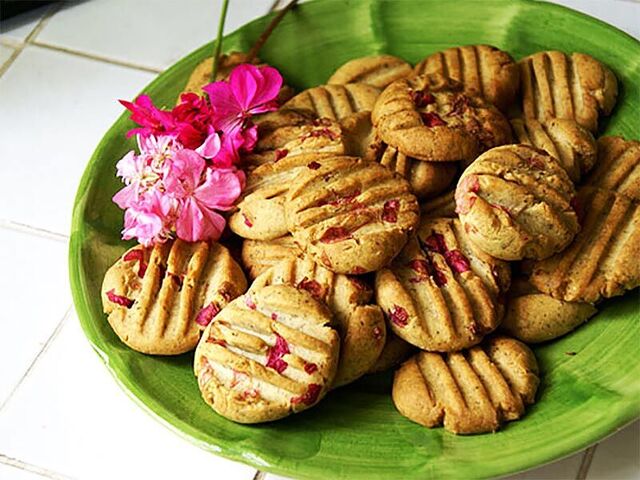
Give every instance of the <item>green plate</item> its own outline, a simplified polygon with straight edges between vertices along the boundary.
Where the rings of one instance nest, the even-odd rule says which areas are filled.
[[[535,349],[544,376],[536,403],[521,421],[511,423],[494,435],[454,436],[440,429],[426,429],[403,418],[395,411],[390,398],[390,374],[370,377],[334,392],[312,410],[271,424],[252,426],[237,425],[218,416],[201,399],[191,370],[192,354],[175,357],[151,357],[131,351],[116,338],[102,313],[99,291],[103,274],[127,246],[119,237],[123,214],[110,200],[121,185],[114,176],[116,161],[134,145],[123,136],[132,125],[124,113],[101,140],[85,172],[76,197],[70,246],[70,272],[75,305],[85,333],[114,376],[144,408],[180,434],[209,451],[268,471],[296,477],[344,479],[478,477],[496,476],[527,469],[576,452],[621,428],[640,414],[640,317],[637,291],[604,304],[599,315],[582,328],[556,342]],[[328,0],[303,4],[281,23],[260,56],[281,70],[289,83],[300,89],[323,83],[337,66],[354,57],[387,51],[415,63],[433,51],[456,45],[490,43],[508,51],[516,58],[541,50],[556,49],[585,52],[609,64],[621,82],[621,94],[614,114],[605,124],[605,132],[635,138],[640,130],[640,43],[607,24],[559,6],[525,0],[455,1],[433,0],[360,1]],[[209,44],[186,57],[152,82],[145,90],[158,104],[172,105],[191,71],[212,49]],[[266,16],[247,25],[225,38],[224,50],[248,50],[270,18]]]

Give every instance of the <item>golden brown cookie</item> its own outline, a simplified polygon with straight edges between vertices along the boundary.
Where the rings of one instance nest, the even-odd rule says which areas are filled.
[[[617,296],[640,285],[640,203],[618,193],[585,187],[579,193],[577,199],[577,209],[584,217],[581,222],[583,228],[568,248],[552,257],[536,263],[533,268],[531,283],[542,292],[564,301],[595,303],[601,299]]]
[[[375,161],[375,131],[371,122],[371,112],[367,111],[351,115],[340,121],[343,133],[347,155],[360,157],[368,161]]]
[[[524,344],[508,337],[496,337],[466,351],[446,354],[421,352],[403,364],[395,375],[392,392],[393,402],[400,413],[409,419],[424,426],[431,428],[443,425],[446,430],[458,434],[472,434],[496,431],[503,422],[517,420],[524,414],[526,406],[534,403],[539,381],[538,366],[534,353]]]
[[[572,119],[585,128],[594,133],[597,129],[599,115],[609,115],[614,108],[618,91],[616,78],[610,69],[589,55],[579,53],[567,54],[557,51],[537,52],[518,61],[521,71],[522,109],[525,117],[535,118],[542,122],[554,118]]]
[[[582,302],[567,302],[553,298],[549,295],[540,292],[525,279],[520,279],[514,283],[509,291],[505,316],[501,328],[510,335],[526,343],[538,343],[547,341],[557,338],[570,332],[585,322],[597,312],[596,308],[591,304]]]
[[[315,261],[337,273],[358,274],[374,271],[389,263],[402,248],[409,234],[418,225],[418,203],[407,182],[377,163],[366,162],[354,157],[338,157],[331,159],[316,161],[300,171],[288,192],[285,210],[288,227],[298,245]]]
[[[309,292],[286,285],[274,285],[255,290],[235,300],[222,310],[205,331],[195,353],[194,368],[203,399],[219,414],[231,420],[242,423],[256,423],[276,420],[311,407],[324,397],[334,378],[339,354],[339,340],[337,332],[331,327],[332,318],[326,306],[314,299]]]
[[[443,217],[452,218],[456,218],[457,216],[455,209],[456,208],[454,195],[455,191],[452,190],[420,204],[420,212],[421,218],[439,218]]]
[[[102,289],[103,309],[111,326],[120,339],[131,348],[144,353],[162,355],[176,355],[192,350],[197,344],[201,330],[230,301],[243,293],[247,287],[246,279],[239,265],[234,261],[226,248],[216,243],[199,242],[189,243],[178,240],[170,240],[163,244],[148,249],[139,245],[127,251],[105,274]]]
[[[482,151],[511,141],[511,129],[507,120],[494,106],[481,97],[462,93],[460,84],[440,77],[423,75],[394,82],[387,87],[378,98],[372,113],[372,121],[383,141],[394,147],[407,156],[426,161],[471,161]]]
[[[587,185],[617,192],[635,200],[640,200],[640,141],[625,141],[622,137],[612,136],[605,136],[598,139],[598,161],[597,166],[587,181]]]
[[[253,280],[268,269],[286,259],[292,259],[301,256],[302,252],[295,243],[291,235],[286,235],[279,238],[265,241],[245,239],[242,243],[241,260],[243,266],[247,272],[249,279]]]
[[[319,265],[308,258],[295,258],[282,261],[259,276],[252,285],[250,291],[274,284],[287,284],[310,292],[316,299],[326,303],[333,314],[341,340],[340,359],[332,387],[337,387],[350,383],[365,374],[373,365],[380,355],[385,344],[386,330],[383,314],[379,307],[371,304],[373,293],[371,288],[358,278],[334,273]]]
[[[482,96],[503,111],[514,101],[519,89],[519,70],[517,65],[508,53],[492,46],[486,45],[471,45],[451,48],[430,55],[415,66],[414,71],[417,75],[430,74],[440,74],[463,84],[466,93]]]
[[[340,66],[327,81],[328,84],[335,84],[342,85],[352,83],[364,83],[382,89],[394,81],[411,75],[412,71],[412,67],[406,62],[400,58],[390,55],[374,55],[353,59]]]
[[[512,119],[511,123],[517,143],[529,145],[544,150],[558,160],[562,167],[566,170],[573,182],[579,182],[584,175],[595,165],[597,157],[597,146],[592,134],[571,119],[550,119],[542,123],[535,119]]]
[[[508,288],[510,280],[510,271],[508,263],[497,260],[482,252],[467,239],[460,222],[456,219],[423,219],[417,235],[411,238],[400,254],[395,258],[390,267],[377,272],[375,285],[376,301],[385,313],[390,328],[397,336],[422,349],[432,351],[456,351],[479,343],[484,336],[497,328],[504,312],[501,296]]]
[[[380,355],[374,364],[367,373],[372,374],[384,372],[395,367],[405,360],[411,355],[415,353],[416,347],[403,340],[388,330],[386,337],[386,342]]]
[[[341,120],[355,113],[366,111],[371,111],[380,92],[378,88],[362,83],[354,83],[343,85],[324,85],[311,88],[300,93],[284,104],[283,108],[312,112],[318,117],[328,118],[335,121]]]
[[[506,260],[519,260],[525,258],[539,259],[548,257],[565,248],[579,230],[578,218],[572,204],[575,194],[575,189],[567,173],[556,160],[544,151],[525,145],[509,145],[495,148],[483,154],[463,172],[456,189],[456,210],[471,240],[480,248],[494,257]]]

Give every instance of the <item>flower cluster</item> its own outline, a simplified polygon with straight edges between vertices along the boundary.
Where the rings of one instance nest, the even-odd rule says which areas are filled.
[[[186,241],[218,240],[226,225],[226,219],[219,213],[231,209],[244,187],[245,175],[237,167],[241,152],[251,152],[257,140],[257,127],[250,121],[253,115],[275,110],[277,105],[275,100],[282,85],[282,78],[277,69],[243,64],[233,69],[228,80],[210,83],[203,88],[207,96],[188,93],[181,96],[179,104],[171,110],[158,109],[148,96],[141,95],[134,102],[120,101],[132,114],[130,118],[140,126],[128,132],[127,137],[136,135],[139,153],[130,150],[117,164],[117,176],[121,177],[126,186],[113,197],[114,202],[125,211],[123,239],[137,238],[142,245],[160,243],[174,235]]]

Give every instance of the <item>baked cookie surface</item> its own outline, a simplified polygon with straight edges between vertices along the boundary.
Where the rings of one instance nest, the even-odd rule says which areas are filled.
[[[456,218],[455,191],[451,190],[436,197],[423,202],[420,205],[420,210],[421,218],[440,218],[444,217],[451,218]]]
[[[400,58],[390,55],[374,55],[353,59],[347,62],[338,68],[327,81],[328,84],[335,84],[364,83],[382,89],[394,81],[409,76],[412,72],[412,67],[405,61]]]
[[[291,259],[301,256],[302,252],[296,244],[291,235],[286,235],[276,239],[266,241],[245,239],[242,244],[241,253],[241,261],[243,266],[247,272],[249,279],[253,280],[268,269],[284,260]]]
[[[455,194],[456,210],[471,240],[480,248],[492,256],[506,260],[537,259],[546,258],[563,249],[569,244],[579,230],[578,217],[572,205],[575,195],[575,189],[567,173],[556,160],[544,151],[525,145],[509,145],[495,148],[483,154],[464,171],[458,183]]]
[[[374,364],[367,373],[372,374],[384,372],[397,366],[404,361],[416,351],[416,347],[410,344],[394,334],[390,331],[387,331],[387,336],[385,344],[380,355]]]
[[[326,85],[310,88],[298,94],[285,103],[283,108],[311,112],[317,116],[337,121],[359,112],[372,110],[376,100],[380,93],[380,89],[364,83],[352,83],[343,85]]]
[[[472,45],[450,48],[430,55],[416,65],[414,71],[417,75],[430,74],[440,74],[463,84],[465,92],[483,97],[503,111],[514,101],[519,89],[519,69],[512,57],[507,53],[495,47],[487,45]]]
[[[375,281],[376,301],[386,314],[388,327],[402,339],[424,350],[445,352],[459,350],[479,343],[485,335],[496,329],[501,322],[504,311],[501,296],[508,288],[510,280],[510,269],[507,263],[490,257],[472,244],[468,239],[459,220],[447,218],[435,219],[426,218],[422,221],[417,235],[412,237],[390,266],[377,272]]]
[[[446,430],[458,434],[472,434],[496,431],[503,422],[517,420],[524,414],[526,406],[534,403],[539,381],[537,361],[533,353],[525,344],[507,337],[496,337],[466,351],[446,354],[421,352],[403,364],[395,374],[392,392],[394,405],[402,415],[415,422],[430,428],[443,425]]]
[[[247,284],[240,266],[234,261],[226,248],[216,243],[199,242],[189,243],[178,240],[170,241],[149,249],[139,245],[125,252],[105,274],[102,289],[103,309],[111,326],[120,339],[131,348],[144,353],[162,355],[176,355],[192,350],[200,339],[200,332],[221,308],[246,290]]]
[[[288,227],[298,245],[315,261],[336,273],[359,274],[374,271],[387,264],[402,248],[410,232],[417,226],[419,218],[417,201],[406,181],[379,164],[364,161],[354,157],[336,157],[315,162],[300,171],[288,192],[285,210]]]
[[[337,332],[331,327],[332,319],[327,307],[313,298],[309,292],[286,285],[274,285],[255,290],[235,300],[222,310],[204,332],[195,353],[194,369],[203,398],[217,413],[231,420],[242,423],[255,423],[276,420],[313,406],[325,395],[334,378],[339,354],[339,340]]]
[[[598,139],[598,161],[597,166],[587,181],[587,185],[617,192],[640,202],[640,141],[626,141],[622,137],[610,136],[605,136]]]

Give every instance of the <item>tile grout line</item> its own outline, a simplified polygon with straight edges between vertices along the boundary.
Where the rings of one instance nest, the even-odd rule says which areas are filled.
[[[8,220],[0,219],[0,229],[6,229],[15,231],[60,242],[66,243],[70,240],[68,235],[37,227]]]
[[[0,453],[0,464],[8,465],[15,468],[33,473],[54,480],[70,480],[71,478],[51,470],[16,459]]]
[[[576,480],[586,480],[598,443],[585,450],[580,466],[576,475]]]
[[[257,469],[255,476],[254,474],[253,480],[265,480],[266,476],[266,473],[262,471],[258,470]]]
[[[1,413],[22,385],[42,356],[46,352],[61,330],[65,322],[71,315],[73,307],[69,306],[65,312],[61,320],[59,321],[51,335],[47,339],[44,345],[36,355],[24,373],[6,398],[0,405],[0,411]]]

